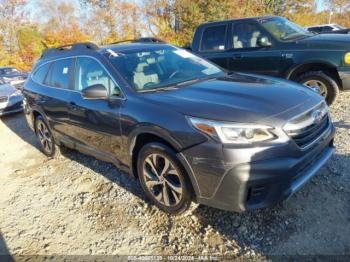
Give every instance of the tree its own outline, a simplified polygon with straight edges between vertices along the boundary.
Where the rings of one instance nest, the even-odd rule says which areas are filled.
[[[40,29],[43,40],[48,47],[56,47],[61,45],[72,44],[72,43],[88,41],[90,38],[90,36],[84,33],[81,28],[78,18],[76,14],[74,5],[70,3],[58,1],[57,0],[53,1],[38,0],[40,10],[43,15],[45,14],[46,21],[44,21],[44,25]]]
[[[16,33],[18,27],[22,26],[25,20],[25,14],[24,7],[28,1],[24,0],[0,0],[0,38],[2,39],[2,43],[3,47],[6,51],[10,53],[18,51],[18,44],[17,40]]]
[[[94,38],[99,44],[105,44],[128,38],[135,38],[140,35],[140,32],[143,28],[142,23],[140,19],[141,15],[141,11],[140,6],[135,3],[135,2],[119,0],[104,0],[100,1],[94,0],[80,0],[81,5],[89,10],[91,15],[86,18],[85,26],[87,31],[88,30],[95,33]]]
[[[329,11],[328,18],[331,18],[331,22],[335,22],[347,27],[350,27],[350,4],[349,0],[329,0],[326,2]],[[330,11],[331,12],[333,13],[331,15]]]
[[[33,25],[27,25],[20,28],[17,32],[17,36],[19,48],[18,54],[20,58],[20,63],[17,63],[16,67],[26,71],[30,71],[33,61],[38,58],[41,54],[45,47],[42,42],[42,37],[39,32],[37,26]]]

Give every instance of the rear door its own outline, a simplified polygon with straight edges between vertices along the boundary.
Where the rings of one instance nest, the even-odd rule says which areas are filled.
[[[63,59],[56,60],[38,69],[38,75],[42,70],[45,74],[45,67],[49,65],[49,70],[46,74],[44,78],[43,83],[44,88],[39,88],[42,89],[38,92],[40,97],[38,101],[45,114],[51,128],[60,135],[65,135],[69,134],[68,121],[69,123],[68,110],[68,102],[70,98],[71,94],[71,90],[73,87],[72,77],[73,67],[73,58],[65,58]],[[34,74],[34,80],[37,75]],[[39,74],[38,78],[40,78]]]
[[[278,76],[280,73],[281,59],[282,52],[268,32],[263,29],[259,24],[253,21],[237,21],[232,24],[232,35],[230,41],[230,49],[229,54],[230,58],[228,64],[229,69],[233,71],[237,71]],[[259,46],[259,38],[263,37],[267,37],[272,45],[269,47],[265,47]]]
[[[73,139],[84,149],[91,151],[100,158],[106,158],[115,157],[119,158],[121,149],[120,109],[123,104],[124,100],[120,89],[103,64],[97,60],[91,57],[76,57],[75,72],[74,91],[69,102],[69,114]],[[109,99],[85,99],[82,95],[82,91],[89,86],[99,84],[106,87],[109,92]]]
[[[209,25],[204,28],[200,37],[199,50],[198,54],[203,57],[210,60],[220,66],[224,68],[228,68],[228,58],[227,54],[228,44],[228,40],[229,30],[227,22],[220,24]]]

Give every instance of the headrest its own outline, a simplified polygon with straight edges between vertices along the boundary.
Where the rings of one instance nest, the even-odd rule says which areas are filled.
[[[258,37],[260,35],[260,31],[254,31],[252,35],[254,37]]]
[[[149,58],[146,59],[148,60],[146,60],[148,64],[154,64],[156,61],[157,60],[153,57]]]
[[[145,67],[149,66],[148,65],[147,63],[143,62],[144,63],[139,63],[136,68],[135,72],[140,73],[144,72]]]

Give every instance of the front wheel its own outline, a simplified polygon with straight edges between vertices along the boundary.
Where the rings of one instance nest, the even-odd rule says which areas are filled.
[[[159,143],[148,143],[140,151],[138,157],[138,175],[141,185],[147,196],[156,206],[167,213],[179,215],[186,211],[191,207],[192,199],[192,193],[190,183],[186,173],[175,153],[171,148]]]
[[[319,89],[320,93],[325,99],[328,105],[331,105],[335,100],[339,92],[339,88],[337,83],[329,76],[323,72],[321,71],[311,71],[313,72],[308,72],[303,74],[296,79],[296,81],[306,86],[311,87],[316,87]]]

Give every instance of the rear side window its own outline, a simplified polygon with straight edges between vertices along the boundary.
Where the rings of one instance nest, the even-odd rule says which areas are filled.
[[[52,63],[51,67],[45,82],[46,85],[58,88],[69,89],[69,84],[70,82],[73,65],[73,59],[62,59],[56,61]]]
[[[220,25],[216,26],[212,26],[205,29],[202,35],[201,46],[201,51],[220,51],[225,50],[226,36],[226,32],[227,26],[225,25]]]
[[[39,67],[34,73],[32,77],[34,81],[40,84],[44,84],[45,79],[49,69],[50,65],[50,63],[44,65]]]

